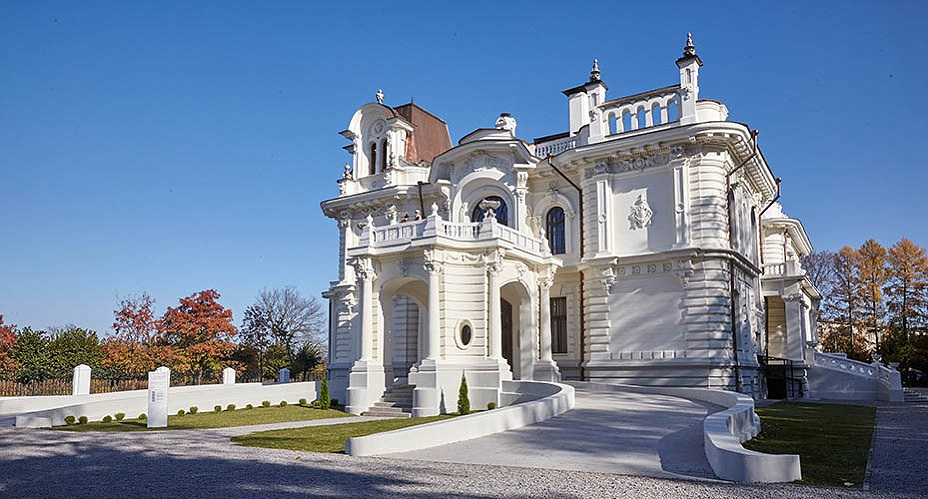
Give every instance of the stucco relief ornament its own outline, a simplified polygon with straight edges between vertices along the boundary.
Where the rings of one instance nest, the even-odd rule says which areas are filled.
[[[674,145],[676,146],[672,146],[670,151],[671,155],[674,159],[678,159],[684,156],[685,149],[683,145]]]
[[[553,181],[549,183],[549,187],[547,191],[547,195],[549,198],[553,200],[557,198],[559,194],[559,191],[557,187],[557,182]]]
[[[596,161],[593,168],[593,174],[600,174],[608,172],[608,162],[604,159]]]
[[[375,97],[376,99],[378,104],[383,104],[384,96],[382,89],[378,89],[377,94],[376,92]]]
[[[398,213],[396,208],[394,204],[388,204],[385,210],[385,215],[388,221],[389,225],[394,225],[397,223],[397,219]]]
[[[628,217],[631,225],[631,229],[642,229],[647,227],[651,224],[653,213],[642,193],[641,193],[631,208],[631,213]]]
[[[615,272],[612,267],[608,267],[600,270],[600,280],[603,286],[607,291],[607,292],[611,290],[611,288],[615,282],[616,278]]]

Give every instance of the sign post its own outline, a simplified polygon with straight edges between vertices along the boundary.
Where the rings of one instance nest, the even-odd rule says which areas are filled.
[[[168,413],[167,404],[167,398],[170,381],[170,370],[163,366],[153,371],[148,373],[148,403],[147,428],[160,428],[167,427],[167,417]]]

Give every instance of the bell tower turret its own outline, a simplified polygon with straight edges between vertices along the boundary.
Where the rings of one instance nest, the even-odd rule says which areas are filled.
[[[699,69],[703,64],[696,52],[691,33],[687,33],[687,40],[682,56],[675,61],[680,71],[681,103],[681,111],[680,120],[681,124],[696,123],[696,103],[698,99],[699,86],[698,85],[698,75]]]

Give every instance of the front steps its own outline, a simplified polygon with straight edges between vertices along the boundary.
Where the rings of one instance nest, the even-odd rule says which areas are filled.
[[[367,410],[361,413],[362,416],[369,416],[399,418],[410,418],[413,402],[413,395],[414,385],[396,385],[387,389],[382,398]]]
[[[923,392],[911,389],[912,388],[903,388],[904,403],[922,403],[920,404],[928,403],[928,396]]]

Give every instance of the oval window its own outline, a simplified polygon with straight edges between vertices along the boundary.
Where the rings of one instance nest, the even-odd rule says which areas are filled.
[[[464,324],[461,329],[460,334],[460,341],[463,346],[468,346],[472,339],[472,330],[470,324]]]

